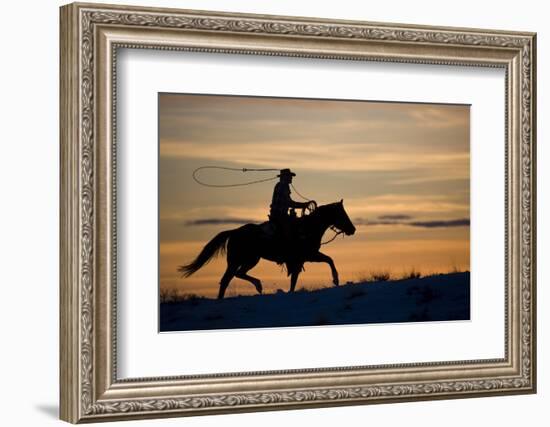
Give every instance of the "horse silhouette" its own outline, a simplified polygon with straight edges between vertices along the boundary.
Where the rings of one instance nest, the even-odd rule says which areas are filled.
[[[334,285],[339,286],[338,273],[332,258],[320,251],[322,236],[329,227],[333,227],[347,235],[355,234],[355,228],[345,210],[342,201],[320,206],[311,213],[296,219],[293,229],[297,231],[290,242],[285,242],[277,235],[266,231],[271,223],[255,224],[246,224],[238,228],[221,232],[208,242],[192,263],[178,267],[178,271],[185,277],[189,277],[218,255],[226,252],[227,258],[227,269],[221,278],[218,299],[222,299],[231,280],[235,277],[246,280],[253,284],[258,292],[262,294],[262,284],[260,280],[246,273],[258,263],[261,258],[281,264],[285,263],[290,280],[290,293],[295,290],[297,280],[305,262],[325,262],[330,266]]]

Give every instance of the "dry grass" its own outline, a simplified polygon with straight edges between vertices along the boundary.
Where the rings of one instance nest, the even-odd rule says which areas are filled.
[[[381,269],[383,270],[378,270],[369,272],[367,276],[365,281],[368,282],[372,282],[389,281],[391,277],[391,274],[389,270]]]
[[[448,274],[463,273],[469,272],[469,269],[460,268],[457,264],[452,264],[447,271],[434,271],[436,270],[426,271],[423,273],[414,266],[404,272],[400,275],[392,275],[389,269],[383,269],[359,272],[355,275],[356,279],[355,283],[364,283],[385,282],[395,280],[404,280],[419,279],[424,277],[428,277]]]
[[[161,303],[174,302],[178,301],[180,298],[178,291],[175,289],[162,289],[161,287],[160,294],[160,301]]]
[[[300,285],[300,283],[298,283],[294,292],[297,293],[308,293],[317,291],[322,289],[326,289],[334,287],[332,284],[316,283],[317,284],[304,285]]]
[[[450,269],[448,273],[462,273],[469,272],[469,269],[465,269],[460,267],[456,265],[453,265],[451,269]]]
[[[176,289],[160,289],[160,303],[174,303],[186,301],[190,301],[194,304],[198,304],[204,298],[192,293],[190,294],[181,293]]]
[[[357,276],[357,283],[369,282],[369,283],[382,281],[382,282],[390,280],[391,274],[389,270],[381,269],[383,270],[379,270],[359,273]]]
[[[418,279],[422,277],[422,276],[421,272],[416,269],[415,267],[411,267],[411,269],[405,272],[401,277],[401,279],[405,280]]]

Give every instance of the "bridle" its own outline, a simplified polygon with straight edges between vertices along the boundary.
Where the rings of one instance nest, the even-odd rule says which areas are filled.
[[[342,230],[338,229],[335,225],[332,225],[328,228],[334,232],[334,234],[329,240],[322,242],[321,241],[321,245],[325,245],[332,242],[333,241],[341,234],[342,234],[346,233]],[[312,208],[310,211],[311,213],[316,210],[316,205],[313,210]],[[306,208],[303,209],[303,210],[304,211]]]
[[[340,230],[336,227],[333,225],[329,227],[334,233],[335,233],[332,238],[324,242],[321,242],[321,245],[325,245],[335,240],[338,236],[339,235],[344,233],[344,231]]]

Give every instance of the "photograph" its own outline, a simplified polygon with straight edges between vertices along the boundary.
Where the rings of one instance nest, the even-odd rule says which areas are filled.
[[[321,99],[178,93],[158,93],[159,332],[443,321],[470,320],[470,105],[343,99]]]

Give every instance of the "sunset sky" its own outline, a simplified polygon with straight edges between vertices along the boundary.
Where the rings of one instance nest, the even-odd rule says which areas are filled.
[[[220,231],[239,227],[241,223],[266,221],[275,181],[235,188],[209,188],[201,186],[192,179],[193,169],[212,165],[243,168],[291,168],[296,174],[293,184],[300,193],[322,204],[344,200],[344,206],[357,228],[356,235],[338,239],[321,249],[333,258],[339,271],[341,283],[357,280],[371,272],[386,270],[397,277],[414,268],[423,273],[446,272],[455,268],[469,271],[470,245],[470,188],[469,105],[453,105],[199,95],[159,94],[159,198],[160,244],[159,268],[161,289],[176,289],[183,294],[195,294],[214,297],[218,291],[220,278],[226,266],[225,258],[216,259],[189,278],[181,279],[176,270],[178,265],[191,262],[205,244]],[[289,289],[289,280],[279,265],[263,260],[249,273],[262,280],[265,292]],[[200,173],[199,179],[213,184],[236,183],[272,177],[276,172],[235,172],[206,170]],[[330,285],[330,270],[326,264],[306,264],[298,285],[311,288]],[[250,283],[233,279],[226,296],[256,293]],[[302,200],[293,193],[294,200]]]

